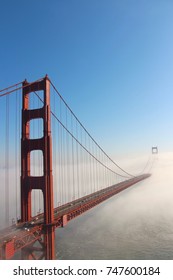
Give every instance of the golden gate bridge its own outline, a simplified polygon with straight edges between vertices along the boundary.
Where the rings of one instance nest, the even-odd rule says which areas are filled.
[[[142,173],[137,175],[131,174],[119,166],[100,146],[94,139],[76,116],[47,75],[45,77],[33,82],[24,81],[4,89],[0,91],[0,124],[1,138],[0,152],[1,156],[0,163],[1,196],[0,201],[0,259],[13,259],[17,257],[23,259],[55,259],[55,232],[56,228],[65,226],[69,221],[114,195],[139,182],[149,177],[151,168],[153,163],[152,158],[148,161]]]

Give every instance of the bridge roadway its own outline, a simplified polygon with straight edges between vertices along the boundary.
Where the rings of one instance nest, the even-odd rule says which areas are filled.
[[[63,205],[58,207],[54,209],[54,223],[46,226],[52,226],[56,228],[65,226],[69,221],[95,206],[100,203],[114,195],[139,182],[149,177],[151,174],[144,174],[133,178],[119,183],[85,196]],[[10,259],[16,252],[25,247],[32,244],[36,241],[41,239],[41,236],[44,232],[45,225],[44,224],[44,214],[42,213],[32,218],[32,220],[28,222],[24,223],[20,222],[5,229],[0,231],[0,259],[6,259]]]

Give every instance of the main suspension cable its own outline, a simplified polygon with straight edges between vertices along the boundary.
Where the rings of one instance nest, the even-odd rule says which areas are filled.
[[[51,111],[52,116],[56,119],[59,123],[68,133],[85,151],[94,159],[104,167],[108,170],[115,174],[124,178],[130,178],[126,176],[118,173],[113,170],[107,166],[94,156],[85,146],[81,143],[80,142],[66,127],[58,118],[55,114],[56,113],[54,113]],[[42,99],[40,97],[36,92],[34,92],[37,97],[39,98],[42,103],[44,103]],[[105,155],[107,154],[105,153],[104,153]]]
[[[16,87],[21,84],[22,84],[22,82],[18,82],[20,83],[15,84],[1,90],[0,91],[1,92],[8,90],[14,87]],[[16,89],[15,90],[16,92]]]
[[[63,98],[59,92],[56,88],[54,84],[53,84],[50,79],[50,82],[55,91],[59,96],[65,105],[69,110],[74,117],[87,134],[97,146],[105,155],[113,164],[126,174],[131,177],[135,177],[135,176],[127,172],[122,168],[112,159],[110,157],[100,146],[94,139],[83,125],[77,117],[69,106]]]
[[[45,78],[41,78],[35,81],[22,86],[17,88],[15,88],[12,90],[10,90],[4,93],[0,94],[0,97],[2,97],[12,93],[18,90],[22,89],[31,85],[35,83],[43,80]],[[0,92],[2,92],[16,86],[17,85],[17,86],[23,83],[21,82],[17,84],[12,86],[8,87],[4,89],[0,90]]]

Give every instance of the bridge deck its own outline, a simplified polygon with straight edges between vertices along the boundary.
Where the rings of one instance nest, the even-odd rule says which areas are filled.
[[[112,196],[137,183],[149,177],[151,174],[145,174],[125,181],[109,187],[93,193],[58,207],[54,209],[54,221],[53,225],[45,225],[47,226],[62,227],[66,225],[68,221],[78,216]],[[5,253],[6,258],[11,258],[14,254],[14,253],[39,239],[42,233],[43,235],[45,226],[44,223],[44,214],[40,214],[32,218],[31,222],[23,223],[19,223],[0,231],[0,259],[3,259],[4,250],[9,251]]]

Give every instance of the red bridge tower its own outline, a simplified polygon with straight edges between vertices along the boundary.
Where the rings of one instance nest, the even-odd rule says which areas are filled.
[[[22,119],[22,127],[21,150],[21,222],[27,222],[32,219],[31,210],[32,210],[31,203],[31,191],[35,189],[41,190],[43,194],[44,206],[44,221],[45,231],[44,240],[46,252],[45,257],[47,259],[55,259],[54,248],[54,218],[53,195],[53,186],[52,163],[52,149],[51,128],[50,95],[50,82],[47,76],[45,78],[39,81],[33,83],[29,83],[26,81],[23,82],[23,96]],[[43,176],[31,176],[30,155],[32,150],[41,150],[43,155]],[[38,139],[30,139],[30,120],[39,118],[43,118],[43,137]],[[40,91],[41,89],[44,93],[43,107],[35,109],[29,109],[30,93],[33,92]]]

